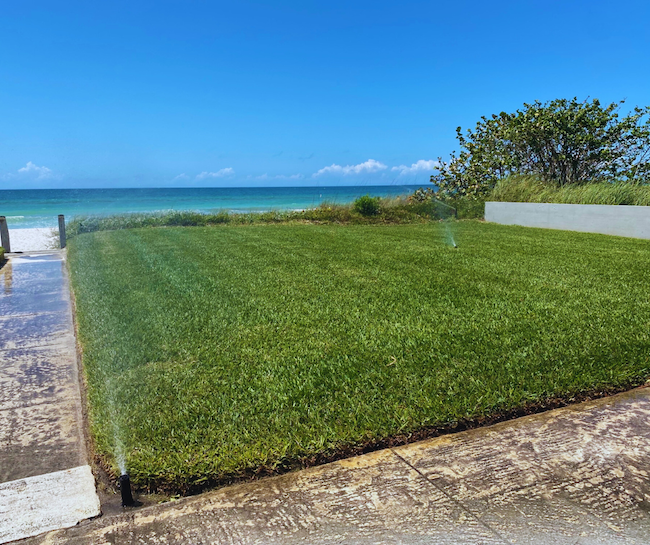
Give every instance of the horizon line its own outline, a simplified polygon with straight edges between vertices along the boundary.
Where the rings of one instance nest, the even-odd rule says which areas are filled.
[[[60,190],[93,190],[116,189],[280,189],[289,188],[293,189],[298,188],[333,188],[356,187],[408,187],[421,186],[422,184],[413,183],[399,184],[356,184],[334,185],[301,185],[291,186],[287,185],[275,186],[263,186],[259,185],[243,186],[159,186],[124,187],[122,186],[108,187],[60,187],[54,188],[50,187],[30,188],[0,188],[0,191],[34,191],[49,190],[53,191]],[[428,180],[426,183],[431,184]]]

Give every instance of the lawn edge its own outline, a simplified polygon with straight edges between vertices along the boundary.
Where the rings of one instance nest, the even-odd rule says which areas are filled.
[[[605,387],[582,392],[573,395],[551,398],[542,402],[527,403],[519,407],[481,417],[464,419],[442,426],[423,427],[407,434],[398,434],[357,444],[344,445],[331,452],[281,460],[272,466],[262,466],[207,479],[199,484],[175,484],[152,478],[146,486],[136,488],[140,494],[153,494],[165,497],[188,497],[232,485],[280,475],[355,457],[377,451],[406,445],[442,436],[455,434],[474,429],[482,428],[532,415],[539,414],[560,408],[605,398],[618,394],[639,389],[650,388],[650,379],[644,379],[624,387]],[[118,490],[117,479],[104,456],[93,450],[91,454],[96,478],[101,484],[105,493],[115,494]]]

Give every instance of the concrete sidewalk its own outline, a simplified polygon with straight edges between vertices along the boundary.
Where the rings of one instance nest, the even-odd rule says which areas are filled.
[[[0,270],[0,543],[57,528],[72,525],[85,518],[99,514],[99,503],[94,488],[94,479],[87,464],[83,431],[81,396],[79,386],[76,349],[68,281],[65,266],[65,251],[10,254],[10,259]]]
[[[650,536],[650,389],[642,388],[624,394],[492,426],[378,452],[290,474],[234,486],[190,498],[89,521],[80,526],[27,540],[31,544],[244,544],[355,544],[378,543],[430,544],[649,544]]]

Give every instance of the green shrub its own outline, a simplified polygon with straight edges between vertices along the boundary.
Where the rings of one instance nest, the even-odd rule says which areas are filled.
[[[380,197],[370,197],[370,195],[364,195],[355,200],[353,205],[353,209],[361,215],[366,217],[379,215],[381,209],[380,204]]]
[[[0,263],[1,265],[4,261],[4,256],[5,252],[4,248],[0,247]]]
[[[428,216],[433,219],[482,219],[484,215],[485,201],[481,198],[466,197],[458,196],[454,197],[447,195],[441,194],[433,188],[420,188],[407,198],[414,213],[423,216]]]
[[[456,209],[456,217],[459,219],[484,219],[485,203],[484,199],[464,198],[458,198],[456,199],[444,199],[446,204]]]
[[[635,107],[628,116],[618,115],[624,101],[603,105],[597,99],[583,100],[574,99],[560,99],[544,102],[525,103],[523,108],[513,113],[502,112],[491,116],[483,116],[474,129],[464,132],[458,126],[457,137],[461,151],[457,156],[454,152],[448,161],[439,158],[437,172],[430,177],[442,195],[485,198],[498,181],[510,175],[534,175],[547,182],[563,187],[611,181],[639,182],[650,174],[650,157],[647,153],[650,142],[650,107]]]

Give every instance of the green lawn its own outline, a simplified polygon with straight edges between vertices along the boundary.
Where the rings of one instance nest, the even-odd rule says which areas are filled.
[[[650,375],[650,241],[464,222],[452,224],[458,248],[445,245],[447,224],[353,226],[300,224],[136,229],[78,235],[69,242],[69,261],[89,392],[91,427],[98,452],[117,473],[117,457],[124,450],[130,475],[138,485],[180,490],[265,468],[287,465],[312,455],[469,418],[478,418],[528,404],[587,391],[640,384]]]

